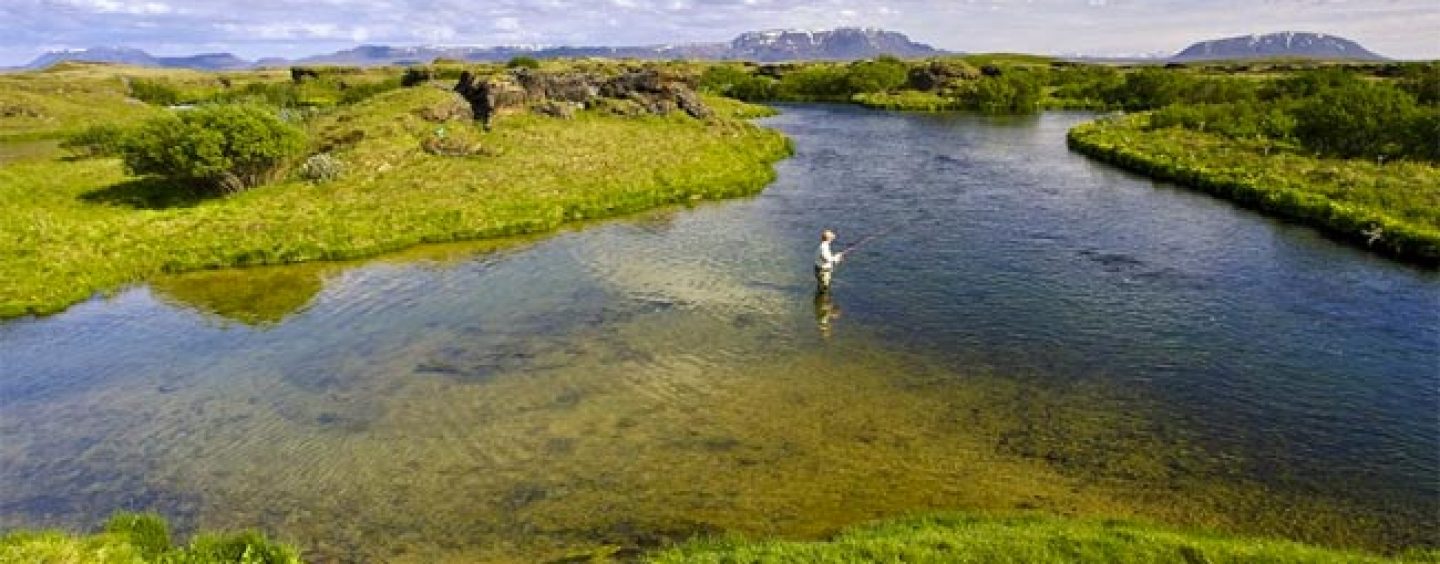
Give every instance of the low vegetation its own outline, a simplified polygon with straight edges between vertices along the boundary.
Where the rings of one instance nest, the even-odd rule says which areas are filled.
[[[1434,562],[1435,553],[1413,553],[1399,559],[1328,549],[1288,541],[1180,531],[1140,523],[1078,520],[1038,516],[1000,517],[954,515],[898,520],[852,528],[827,541],[809,542],[802,541],[723,539],[698,540],[651,556],[651,561],[661,563],[856,562],[1038,562],[1105,563],[1194,562],[1375,563],[1405,561]]]
[[[260,533],[250,532],[227,534],[203,533],[180,545],[172,544],[172,535],[165,520],[154,514],[118,513],[109,519],[101,532],[88,535],[77,535],[60,531],[25,531],[0,534],[0,563],[171,564],[298,564],[301,560],[294,549],[270,540]]]

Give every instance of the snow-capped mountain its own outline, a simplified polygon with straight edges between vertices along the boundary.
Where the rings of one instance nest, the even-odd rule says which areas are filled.
[[[651,60],[686,59],[713,60],[749,60],[765,62],[796,60],[847,60],[869,58],[885,54],[903,57],[921,57],[944,53],[927,45],[914,42],[901,33],[867,28],[841,28],[825,31],[774,30],[744,33],[728,43],[696,43],[646,46],[579,46],[575,47],[534,45],[485,47],[459,46],[407,46],[365,45],[332,53],[295,59],[265,58],[253,63],[227,53],[207,54],[185,57],[155,57],[139,49],[108,47],[48,52],[33,61],[24,68],[42,69],[63,61],[106,62],[139,66],[223,70],[257,67],[277,67],[292,64],[324,64],[366,66],[427,63],[439,58],[469,61],[504,61],[520,55],[542,58],[606,57]]]
[[[759,31],[742,34],[731,42],[726,58],[761,61],[807,60],[848,60],[869,58],[881,55],[892,55],[902,57],[919,57],[936,55],[943,53],[928,45],[912,42],[905,34],[870,28],[840,28],[826,31],[784,30]]]
[[[1351,40],[1331,35],[1303,32],[1283,32],[1261,35],[1241,36],[1195,43],[1174,56],[1172,60],[1185,61],[1267,58],[1299,57],[1303,58],[1357,60],[1386,60],[1385,58],[1368,50]]]

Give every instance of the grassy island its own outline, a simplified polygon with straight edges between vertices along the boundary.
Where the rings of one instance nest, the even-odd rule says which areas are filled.
[[[206,196],[172,186],[159,179],[130,176],[117,158],[77,158],[42,149],[0,165],[0,317],[53,313],[91,296],[164,272],[364,257],[423,243],[483,238],[551,230],[568,221],[622,214],[660,205],[758,193],[773,177],[772,163],[789,154],[789,143],[781,134],[741,121],[764,113],[764,109],[717,97],[705,99],[716,115],[703,121],[682,115],[627,116],[601,110],[582,110],[564,118],[522,114],[504,117],[487,133],[455,107],[464,102],[440,82],[390,90],[350,104],[296,109],[315,151],[330,154],[348,171],[341,179],[320,183],[291,178],[226,197]],[[2,77],[0,89],[27,110],[8,134],[32,139],[72,132],[81,122],[126,124],[167,111],[124,96],[121,78],[137,84],[125,68],[57,71]],[[86,91],[96,112],[86,115],[86,104],[50,104],[62,91]],[[198,73],[185,73],[173,83],[204,78]],[[445,141],[436,151],[428,143]]]
[[[1310,225],[1372,250],[1423,264],[1440,264],[1440,167],[1421,162],[1380,163],[1364,160],[1328,159],[1278,147],[1264,141],[1237,140],[1182,128],[1150,128],[1147,114],[1094,122],[1073,128],[1068,137],[1070,146],[1081,153],[1127,169],[1208,192],[1262,212]]]

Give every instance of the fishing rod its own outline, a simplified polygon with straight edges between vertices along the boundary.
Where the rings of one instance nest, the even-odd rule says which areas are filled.
[[[871,234],[848,246],[841,250],[839,254],[847,254],[851,251],[859,248],[878,238],[898,230],[903,224],[896,224],[882,230]]]

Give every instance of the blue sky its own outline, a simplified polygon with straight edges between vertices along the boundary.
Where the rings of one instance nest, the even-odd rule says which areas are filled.
[[[1315,31],[1349,37],[1384,55],[1405,58],[1440,58],[1440,0],[887,0],[879,1],[823,0],[333,0],[243,0],[0,0],[0,65],[20,64],[47,50],[105,45],[134,46],[162,56],[228,50],[244,57],[277,56],[293,57],[331,51],[361,43],[471,45],[533,44],[562,45],[625,45],[728,40],[741,31],[776,28],[822,29],[840,26],[872,26],[905,32],[917,40],[950,50],[1109,55],[1173,52],[1196,40],[1273,31]]]

